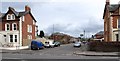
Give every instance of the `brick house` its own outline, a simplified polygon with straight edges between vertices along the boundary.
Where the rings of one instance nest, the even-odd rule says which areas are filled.
[[[104,34],[104,32],[102,31],[99,32],[94,35],[95,40],[96,39],[102,39]]]
[[[104,40],[107,42],[116,41],[120,41],[120,3],[116,4],[110,4],[110,0],[106,0],[106,4],[105,5],[103,17],[104,21]]]
[[[6,13],[2,13],[2,17],[1,15],[2,21],[1,19],[2,23],[2,30],[0,32],[0,37],[2,37],[2,41],[1,39],[0,43],[4,44],[2,43],[11,44],[11,46],[25,46],[29,45],[30,41],[33,39],[35,39],[36,31],[37,33],[36,26],[37,28],[36,23],[36,21],[31,12],[31,10],[29,6],[25,6],[25,11],[19,12],[15,11],[15,9],[11,7],[9,7],[7,12]]]
[[[0,32],[2,29],[2,19],[1,16],[2,18],[2,13],[0,11]]]

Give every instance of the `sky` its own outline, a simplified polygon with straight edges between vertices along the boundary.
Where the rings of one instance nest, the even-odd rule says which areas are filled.
[[[85,30],[85,36],[88,37],[89,37],[100,31],[103,31],[104,26],[103,15],[104,8],[105,4],[105,0],[33,0],[35,1],[31,0],[23,0],[25,1],[21,0],[20,1],[12,0],[1,0],[0,6],[3,8],[0,8],[0,12],[5,13],[7,12],[9,6],[14,7],[16,11],[21,12],[19,11],[24,11],[24,6],[26,5],[30,6],[31,10],[31,11],[33,15],[37,21],[37,26],[38,24],[39,31],[42,30],[47,34],[49,35],[54,32],[60,32],[76,37],[79,37],[81,33],[82,35],[84,30]],[[118,4],[119,0],[110,0],[110,3],[113,4]],[[53,30],[54,28],[54,31]]]

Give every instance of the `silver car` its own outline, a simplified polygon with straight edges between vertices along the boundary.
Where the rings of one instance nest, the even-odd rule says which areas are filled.
[[[74,47],[81,47],[81,42],[75,42],[74,45]]]

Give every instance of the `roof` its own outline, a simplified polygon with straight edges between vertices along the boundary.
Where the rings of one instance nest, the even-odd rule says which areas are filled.
[[[33,18],[35,22],[37,22],[30,11],[31,10],[28,11],[18,12],[13,9],[15,8],[9,7],[9,11],[10,9],[15,15],[15,16],[19,17],[23,16],[27,14],[30,14],[32,18]],[[0,18],[3,17],[5,17],[3,16],[7,13],[2,13],[2,16]]]
[[[95,34],[96,35],[103,35],[104,33],[104,31],[101,31]]]
[[[113,12],[119,8],[120,6],[119,4],[111,4],[109,7],[109,11],[112,12]]]
[[[109,11],[109,12],[113,12],[117,10],[120,6],[120,4],[110,4],[112,5],[108,5]],[[104,9],[103,20],[106,12],[107,6],[106,4]]]

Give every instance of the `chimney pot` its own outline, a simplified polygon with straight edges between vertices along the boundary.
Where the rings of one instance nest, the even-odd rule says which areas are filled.
[[[27,4],[25,7],[25,11],[30,11],[31,10],[29,6]]]
[[[109,5],[110,4],[110,0],[106,0],[106,4]]]

